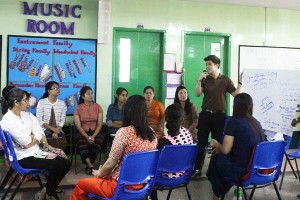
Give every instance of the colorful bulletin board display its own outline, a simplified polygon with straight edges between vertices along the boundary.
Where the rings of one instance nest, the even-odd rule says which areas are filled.
[[[68,108],[67,115],[73,115],[74,109],[78,105],[79,97],[79,92],[82,86],[86,85],[92,87],[94,94],[94,100],[96,95],[96,66],[97,41],[93,39],[81,39],[59,38],[20,36],[16,36],[8,35],[8,49],[7,84],[23,89],[31,93],[30,103],[30,107],[29,111],[35,114],[37,103],[41,98],[45,91],[45,84],[50,81],[54,80],[60,84],[61,91],[58,98],[64,100]]]

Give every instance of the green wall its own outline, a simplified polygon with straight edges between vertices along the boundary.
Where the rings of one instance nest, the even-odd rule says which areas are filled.
[[[231,53],[231,77],[236,84],[237,82],[238,74],[238,45],[256,45],[300,47],[298,22],[300,18],[300,11],[246,6],[201,3],[193,1],[175,0],[111,0],[111,36],[109,44],[98,45],[98,54],[97,61],[98,65],[97,76],[98,80],[97,87],[97,101],[103,108],[105,113],[111,99],[112,65],[112,27],[120,27],[135,28],[138,23],[143,23],[145,29],[153,29],[166,30],[166,53],[176,53],[177,62],[182,62],[183,32],[186,31],[195,31],[199,32],[204,31],[204,27],[210,27],[212,32],[227,33],[231,34],[232,38]],[[18,35],[54,36],[50,34],[28,34],[26,31],[26,18],[40,19],[44,18],[39,16],[35,17],[22,15],[22,2],[18,0],[0,0],[0,33],[3,37],[3,45],[1,79],[1,88],[6,84],[6,71],[5,67],[7,63],[6,57],[7,35],[11,34]],[[44,0],[35,1],[29,0],[28,2],[74,4],[82,4],[81,19],[72,19],[49,17],[43,19],[47,21],[58,20],[66,22],[75,21],[75,34],[74,38],[97,38],[98,0],[64,0],[60,1]],[[194,88],[188,88],[191,96],[194,92]],[[171,101],[167,100],[164,104],[168,105]]]

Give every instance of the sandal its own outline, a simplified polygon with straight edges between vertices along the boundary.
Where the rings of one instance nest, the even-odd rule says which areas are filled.
[[[46,188],[44,187],[43,189],[35,194],[35,200],[45,200],[46,198]]]
[[[46,200],[55,200],[57,199],[53,196],[49,196],[47,193],[46,196]]]
[[[58,186],[56,189],[56,193],[62,193],[62,189]]]

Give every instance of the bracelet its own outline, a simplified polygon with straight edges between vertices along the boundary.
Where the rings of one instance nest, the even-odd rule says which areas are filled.
[[[242,85],[242,82],[238,81],[238,84]]]

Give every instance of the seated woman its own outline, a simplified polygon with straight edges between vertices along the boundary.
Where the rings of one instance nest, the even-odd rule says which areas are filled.
[[[197,107],[195,104],[190,102],[190,98],[189,97],[188,92],[185,86],[178,86],[175,93],[174,103],[177,103],[181,105],[184,110],[184,115],[182,123],[182,126],[189,130],[193,137],[193,139],[196,143],[197,139],[197,132],[196,128],[198,124],[198,114]]]
[[[212,139],[211,143],[210,143],[213,149],[213,155],[211,158],[207,173],[208,180],[211,182],[214,195],[212,199],[216,200],[223,195],[227,193],[231,187],[231,181],[240,181],[246,173],[247,167],[250,161],[253,150],[256,144],[264,140],[263,130],[259,122],[252,116],[253,110],[253,102],[251,96],[246,93],[240,93],[235,96],[233,106],[233,116],[228,123],[224,132],[224,139],[223,144],[218,143],[216,140]]]
[[[106,119],[106,123],[108,127],[108,131],[110,135],[116,133],[118,129],[122,127],[123,125],[123,119],[124,105],[127,99],[128,93],[128,91],[124,88],[121,87],[116,90],[116,91],[114,103],[109,105],[107,112]],[[110,145],[111,143],[111,138],[108,138],[109,141],[110,139]]]
[[[92,89],[88,86],[81,87],[80,94],[79,103],[74,112],[74,120],[76,127],[76,136],[75,140],[79,150],[82,162],[86,164],[86,174],[92,175],[93,165],[94,162],[101,149],[104,143],[103,137],[99,134],[102,127],[103,113],[101,106],[93,101],[93,93]]]
[[[193,139],[191,134],[188,129],[184,128],[181,124],[183,120],[184,116],[184,111],[181,105],[179,104],[173,104],[169,106],[168,106],[165,112],[165,115],[166,127],[168,130],[168,135],[165,136],[158,141],[158,150],[161,151],[165,145],[174,145],[189,144],[193,144]],[[157,200],[157,190],[153,190],[151,194],[151,200]],[[177,176],[178,174],[177,173],[173,174],[169,173],[171,174],[166,174],[170,177]]]
[[[164,113],[165,111],[163,106],[161,102],[154,100],[155,96],[154,92],[154,88],[151,86],[146,86],[143,91],[147,106],[148,110],[148,117],[149,125],[153,128],[156,133],[157,140],[163,137],[164,135],[163,129],[164,121]]]
[[[62,128],[65,122],[66,116],[67,107],[63,100],[58,99],[60,92],[60,87],[58,83],[54,81],[49,81],[45,86],[45,92],[41,100],[38,101],[36,115],[41,125],[44,129],[45,134],[50,145],[54,147],[59,148],[66,151],[67,141],[62,131]]]
[[[44,151],[47,151],[63,158],[68,159],[66,155],[62,149],[51,147],[53,146],[49,145],[45,134],[41,137],[40,144],[39,143],[40,148]],[[34,124],[39,125],[39,122],[36,116],[35,116],[31,113],[29,113],[30,116]],[[29,102],[31,94],[26,91],[24,91],[28,102]],[[60,187],[59,189],[56,190],[57,193],[60,193],[61,191]]]
[[[26,111],[29,105],[29,102],[26,96],[25,91],[17,88],[12,88],[4,97],[5,101],[3,103],[1,108],[8,112],[3,116],[2,122],[0,122],[2,129],[7,131],[11,134],[12,138],[15,143],[15,150],[18,161],[21,167],[26,168],[32,168],[43,169],[48,170],[49,173],[46,175],[54,188],[56,188],[60,182],[69,170],[71,163],[66,159],[59,157],[53,159],[49,159],[39,158],[34,157],[39,151],[39,147],[38,145],[44,134],[44,133],[41,127],[37,122],[37,120],[32,120],[33,115],[27,112]],[[54,196],[55,191],[50,187],[50,183],[46,183],[44,188],[36,194],[35,199],[54,199],[53,194]]]
[[[157,142],[155,134],[148,124],[147,115],[147,108],[144,97],[138,95],[132,95],[125,104],[124,111],[123,128],[120,128],[117,132],[110,152],[109,157],[102,167],[100,165],[99,170],[93,170],[94,178],[88,178],[79,180],[74,190],[71,195],[70,200],[83,200],[87,199],[87,193],[92,193],[107,198],[112,197],[116,188],[118,179],[124,156],[129,153],[151,150],[156,148]]]
[[[6,102],[5,101],[4,96],[13,88],[15,87],[13,86],[5,86],[2,91],[1,102],[0,107],[1,105],[0,116],[0,121],[2,120],[3,116],[6,112],[3,108],[2,110],[2,104]],[[4,159],[6,166],[7,170],[8,169],[10,168],[10,164],[9,163],[6,159],[5,153],[4,155],[5,159]],[[3,148],[1,141],[0,142],[0,149],[4,149]]]

